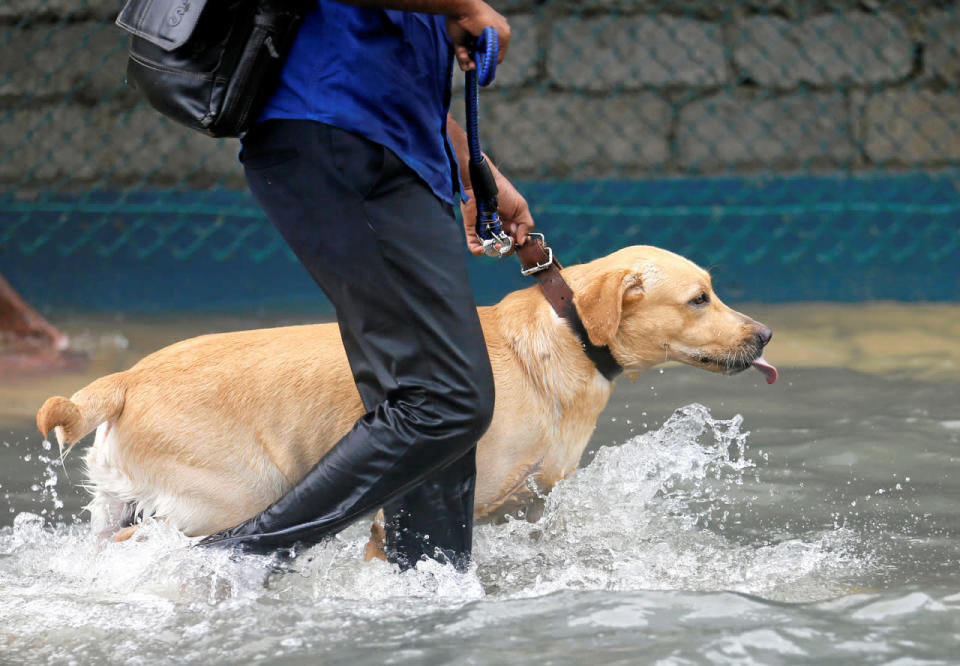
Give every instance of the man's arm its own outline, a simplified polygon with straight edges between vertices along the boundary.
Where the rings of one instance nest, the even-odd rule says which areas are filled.
[[[502,62],[512,34],[507,19],[482,0],[338,0],[345,3],[357,6],[446,15],[448,32],[454,45],[455,55],[461,70],[466,71],[475,67],[470,51],[474,39],[479,36],[485,27],[492,26],[497,30],[500,44],[498,62]]]
[[[522,245],[526,242],[527,236],[534,226],[534,222],[525,199],[501,173],[487,157],[488,163],[494,176],[498,191],[498,212],[505,232],[513,237],[518,245]],[[468,168],[469,156],[468,139],[462,127],[448,113],[447,122],[447,131],[458,161],[461,178],[466,194],[471,198],[465,203],[460,204],[468,250],[477,257],[483,253],[482,244],[476,233],[476,206]]]

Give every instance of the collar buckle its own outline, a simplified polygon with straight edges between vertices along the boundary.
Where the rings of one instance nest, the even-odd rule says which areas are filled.
[[[532,266],[524,268],[521,263],[521,274],[525,276],[533,275],[547,269],[554,264],[554,257],[552,249],[546,243],[544,234],[536,232],[530,232],[527,237],[534,237],[538,239],[540,244],[547,256],[546,261],[536,263]]]

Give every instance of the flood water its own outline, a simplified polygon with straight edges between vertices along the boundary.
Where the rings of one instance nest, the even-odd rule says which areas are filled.
[[[368,525],[357,525],[296,561],[293,574],[272,575],[262,559],[187,549],[189,540],[160,524],[147,524],[131,542],[101,545],[88,535],[78,455],[67,457],[66,470],[32,426],[32,414],[46,396],[71,393],[96,376],[127,367],[139,357],[171,341],[204,332],[303,321],[304,317],[192,317],[123,319],[89,316],[60,322],[91,362],[69,372],[5,380],[0,391],[0,662],[31,664],[209,664],[554,663],[558,664],[831,663],[956,664],[960,632],[960,307],[943,305],[809,305],[741,307],[775,329],[766,357],[782,372],[778,383],[768,387],[756,371],[726,377],[675,365],[619,382],[578,472],[548,494],[541,519],[477,527],[474,568],[464,575],[434,564],[401,574],[385,563],[361,561]]]

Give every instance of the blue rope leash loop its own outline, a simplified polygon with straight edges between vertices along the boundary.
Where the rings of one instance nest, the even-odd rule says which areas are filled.
[[[499,37],[494,27],[488,25],[477,39],[474,55],[475,69],[466,72],[466,128],[470,156],[469,171],[477,209],[476,232],[483,246],[484,255],[495,257],[500,257],[510,253],[513,247],[513,239],[504,233],[498,214],[498,191],[490,166],[484,158],[480,145],[478,124],[479,114],[479,86],[487,86],[494,80],[499,52]]]
[[[499,42],[497,30],[492,26],[486,26],[476,41],[476,47],[474,55],[479,85],[486,88],[494,79],[499,55]]]

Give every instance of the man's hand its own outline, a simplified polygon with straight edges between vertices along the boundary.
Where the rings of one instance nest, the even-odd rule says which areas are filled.
[[[498,212],[504,232],[513,237],[517,246],[521,246],[526,242],[528,234],[534,228],[534,222],[526,200],[488,158],[484,157],[492,172],[498,191]],[[465,193],[469,198],[466,203],[460,203],[468,250],[476,256],[483,254],[482,244],[476,233],[476,203],[472,185],[470,181],[468,140],[465,131],[449,113],[447,119],[447,132],[458,161],[461,179]]]
[[[449,14],[447,20],[447,29],[454,47],[456,59],[461,70],[466,71],[476,68],[471,53],[475,40],[482,32],[485,27],[490,26],[494,27],[497,31],[499,39],[499,50],[498,63],[503,61],[511,36],[511,30],[506,18],[482,0],[466,0],[463,7],[456,14]]]
[[[534,222],[527,203],[524,198],[514,187],[491,163],[490,165],[494,175],[498,190],[498,211],[504,232],[513,237],[517,246],[521,246],[526,242],[528,234],[534,228]],[[461,203],[461,210],[468,250],[474,255],[479,256],[483,254],[482,243],[476,234],[476,199],[471,188],[465,186],[466,194],[471,198],[465,203]]]

